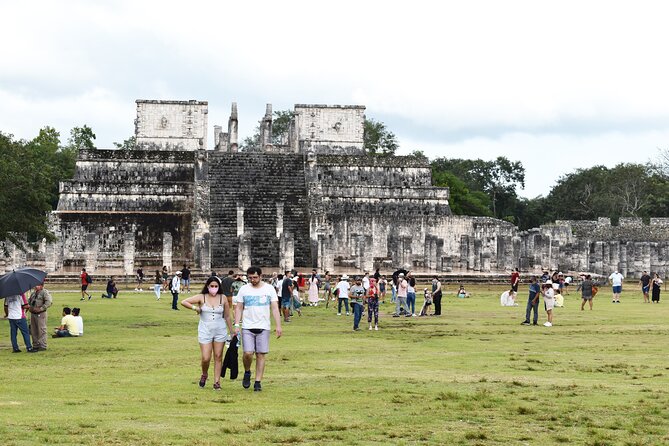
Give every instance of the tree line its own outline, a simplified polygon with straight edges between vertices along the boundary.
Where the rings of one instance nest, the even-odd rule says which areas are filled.
[[[592,220],[602,216],[610,217],[615,224],[620,217],[669,217],[669,149],[662,149],[656,160],[645,164],[623,163],[611,168],[596,166],[578,169],[559,178],[546,197],[541,196],[530,199],[520,197],[517,192],[525,186],[525,169],[520,161],[512,161],[502,156],[494,160],[443,158],[429,160],[421,150],[414,150],[408,156],[428,162],[432,171],[432,182],[434,186],[450,188],[450,205],[454,215],[487,216],[509,221],[524,230],[557,220]],[[95,148],[95,135],[89,126],[72,128],[66,144],[61,144],[59,131],[45,126],[33,140],[15,139],[13,135],[0,132],[0,210],[0,241],[7,240],[24,249],[29,244],[38,242],[45,238],[50,241],[55,237],[48,230],[48,212],[57,208],[59,182],[73,178],[78,150]],[[364,123],[364,145],[366,153],[372,156],[394,156],[399,149],[397,138],[382,122],[367,118]],[[289,130],[292,113],[288,111],[276,111],[273,126],[273,142],[278,144],[284,141]],[[241,151],[258,151],[258,130],[254,135],[243,140]],[[133,149],[135,140],[132,136],[121,143],[113,143],[117,149]],[[16,234],[27,234],[26,241]]]

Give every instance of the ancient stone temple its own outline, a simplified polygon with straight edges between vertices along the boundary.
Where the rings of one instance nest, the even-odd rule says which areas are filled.
[[[221,125],[214,125],[214,148],[207,149],[208,103],[203,101],[158,101],[138,100],[135,124],[136,147],[132,150],[100,149],[80,151],[73,180],[61,183],[59,204],[51,219],[58,242],[41,246],[38,252],[25,255],[14,249],[5,266],[31,263],[53,271],[76,271],[83,266],[109,274],[131,274],[140,265],[148,272],[163,265],[179,269],[184,264],[203,271],[245,268],[254,263],[270,270],[296,268],[338,271],[389,270],[400,266],[426,273],[506,273],[517,265],[524,271],[537,271],[543,268],[591,272],[607,275],[615,269],[636,277],[643,270],[660,272],[664,276],[669,268],[669,219],[652,219],[648,226],[635,219],[624,219],[614,227],[607,218],[594,222],[560,222],[523,232],[507,222],[491,218],[450,215],[449,189],[432,187],[430,164],[411,157],[379,157],[366,155],[363,149],[364,106],[295,105],[288,133],[279,141],[273,140],[271,104],[260,121],[257,147],[239,151],[237,104],[233,104],[225,133]]]

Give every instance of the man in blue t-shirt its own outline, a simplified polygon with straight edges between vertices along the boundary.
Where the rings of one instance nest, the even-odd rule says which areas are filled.
[[[526,309],[526,316],[525,320],[520,324],[525,325],[530,325],[530,315],[532,310],[534,311],[533,320],[533,325],[538,325],[538,318],[539,296],[540,286],[537,282],[537,278],[533,276],[530,283],[529,288],[529,295],[527,304]]]

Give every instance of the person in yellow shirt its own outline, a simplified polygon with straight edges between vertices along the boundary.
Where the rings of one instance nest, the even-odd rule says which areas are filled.
[[[71,313],[71,309],[68,307],[63,307],[63,317],[61,321],[61,325],[55,329],[54,338],[60,337],[64,337],[79,336],[79,330],[77,321],[75,317]]]

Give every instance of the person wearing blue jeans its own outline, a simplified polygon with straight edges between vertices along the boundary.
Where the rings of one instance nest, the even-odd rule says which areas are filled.
[[[359,325],[361,319],[363,307],[364,297],[366,292],[364,287],[362,285],[362,280],[358,277],[355,281],[355,285],[350,288],[350,294],[351,304],[353,311],[354,317],[353,326],[353,330],[356,331],[360,330]]]
[[[538,319],[539,297],[540,286],[537,282],[537,278],[532,276],[531,281],[529,288],[529,295],[526,308],[526,314],[525,321],[522,322],[521,325],[530,325],[530,319],[531,311],[534,310],[533,319],[533,325],[538,325]]]
[[[37,352],[32,347],[25,311],[29,306],[24,294],[6,297],[4,304],[5,317],[9,320],[10,330],[10,338],[14,354],[20,352],[17,337],[18,332],[21,331],[26,348],[28,352]]]
[[[409,310],[409,314],[412,316],[416,316],[415,311],[416,294],[414,288],[410,286],[408,291],[407,294],[407,307]]]

